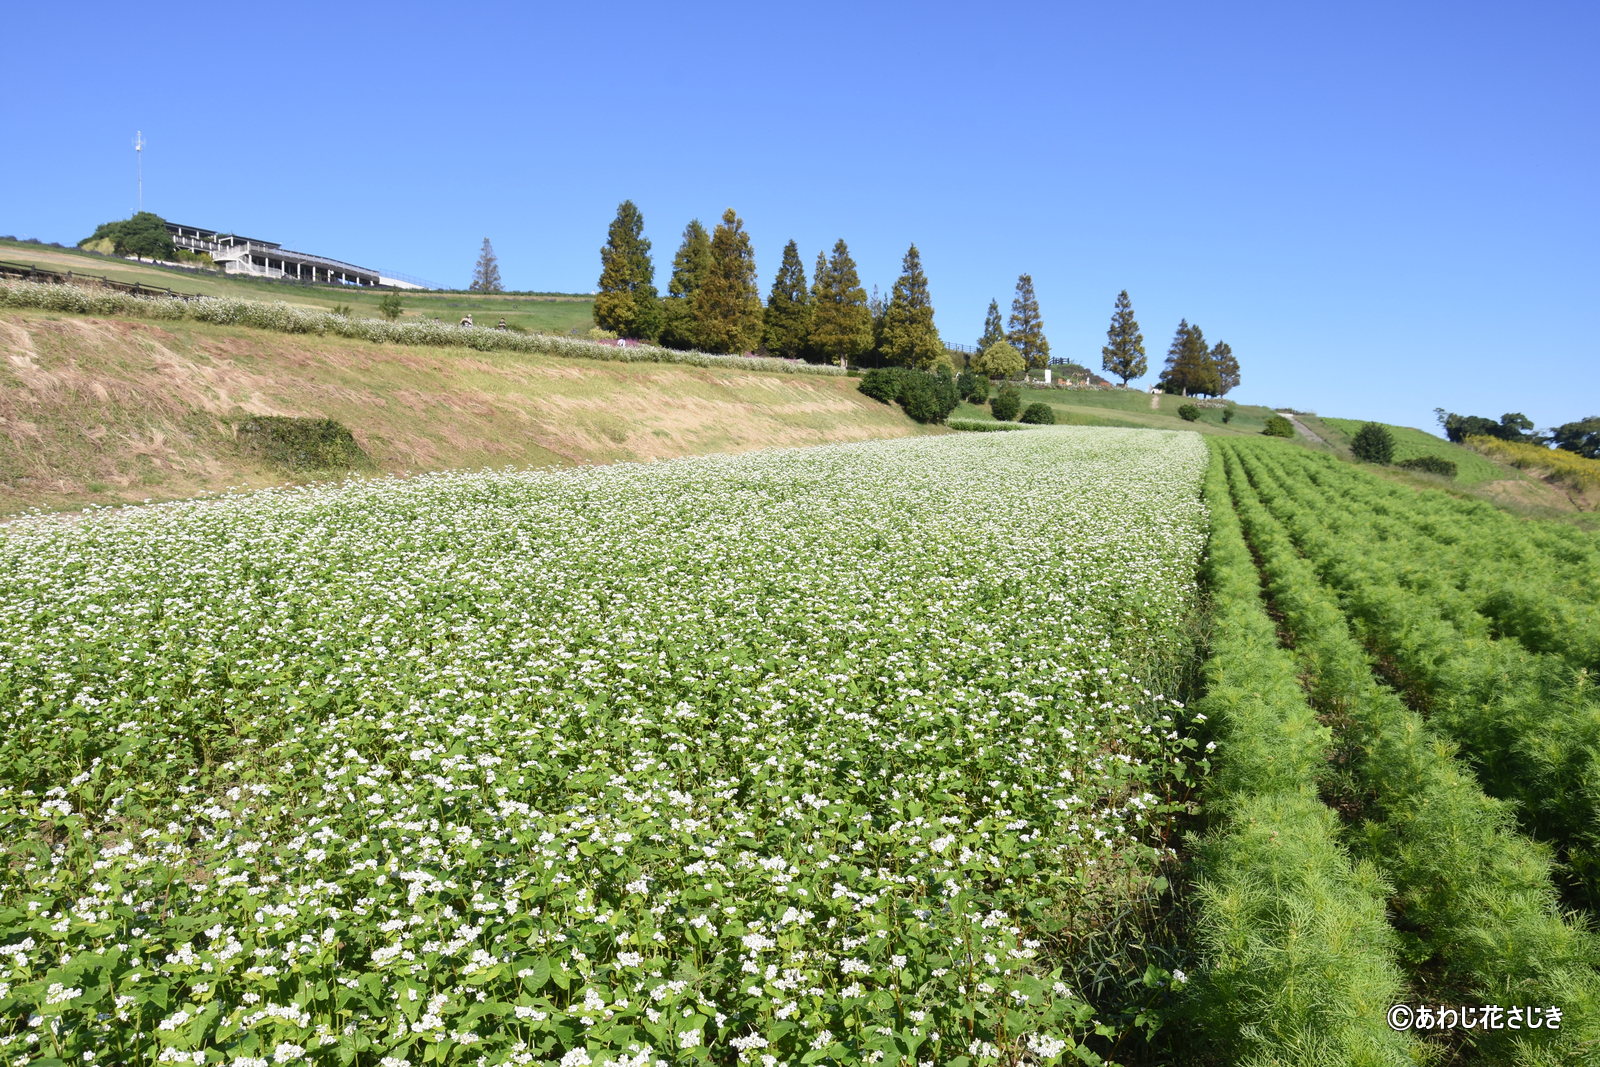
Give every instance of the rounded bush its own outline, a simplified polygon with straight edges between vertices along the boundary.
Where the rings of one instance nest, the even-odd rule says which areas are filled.
[[[876,368],[866,372],[859,381],[858,388],[860,392],[883,403],[891,403],[900,397],[902,389],[902,376],[898,368]]]
[[[1367,422],[1361,426],[1351,443],[1351,451],[1356,458],[1365,462],[1383,465],[1390,463],[1393,459],[1394,445],[1393,437],[1387,428],[1374,422]]]
[[[1294,427],[1286,417],[1274,414],[1268,418],[1262,433],[1268,436],[1291,438],[1295,435]]]
[[[991,410],[993,415],[997,420],[1005,422],[1016,421],[1021,409],[1021,398],[1020,391],[1010,386],[1004,386],[990,401]]]
[[[1036,425],[1053,425],[1056,421],[1054,409],[1048,404],[1041,402],[1035,402],[1028,405],[1019,418],[1022,423]]]
[[[1200,418],[1201,412],[1199,408],[1192,404],[1183,404],[1177,410],[1178,416],[1185,421],[1191,422],[1196,421]]]

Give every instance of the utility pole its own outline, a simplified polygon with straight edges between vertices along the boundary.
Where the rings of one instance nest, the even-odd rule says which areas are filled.
[[[142,150],[145,144],[142,138],[142,131],[137,131],[133,145],[136,153],[137,180],[138,198],[138,211],[142,213]]]

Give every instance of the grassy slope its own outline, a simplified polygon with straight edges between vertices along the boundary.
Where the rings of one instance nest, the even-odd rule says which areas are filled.
[[[283,302],[326,310],[342,304],[352,307],[357,315],[376,318],[378,300],[387,292],[340,286],[312,286],[204,272],[194,272],[0,239],[0,261],[31,264],[50,271],[71,272],[170,289],[181,293]],[[405,317],[436,317],[453,323],[470,311],[479,325],[494,325],[502,316],[513,326],[533,331],[566,333],[593,327],[591,295],[546,294],[527,296],[415,291],[400,291]]]
[[[593,361],[458,349],[405,348],[191,323],[153,323],[15,310],[0,314],[0,512],[188,496],[232,486],[280,484],[288,477],[239,454],[229,420],[248,414],[311,415],[344,422],[384,472],[533,464],[576,464],[897,436],[920,432],[899,410],[861,396],[853,379]]]
[[[1223,425],[1219,408],[1202,409],[1202,418],[1194,423],[1185,422],[1177,416],[1177,408],[1188,401],[1182,397],[1158,395],[1154,409],[1150,393],[1131,389],[1085,390],[1038,388],[1022,389],[1024,406],[1037,401],[1045,402],[1055,410],[1058,424],[1116,426],[1194,431],[1213,434],[1259,434],[1272,410],[1265,407],[1238,405],[1233,422]],[[951,418],[993,421],[988,408],[963,404]]]
[[[1457,463],[1456,485],[1467,488],[1515,476],[1505,465],[1497,463],[1468,448],[1450,442],[1414,428],[1385,424],[1395,441],[1395,461],[1430,455],[1437,456]],[[1364,420],[1303,416],[1302,419],[1336,445],[1345,449],[1363,424]]]

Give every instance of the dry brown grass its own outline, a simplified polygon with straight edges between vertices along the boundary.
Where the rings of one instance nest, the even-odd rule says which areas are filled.
[[[299,415],[333,418],[347,425],[383,473],[483,466],[577,464],[849,441],[922,432],[898,411],[859,395],[852,379],[759,374],[671,365],[563,361],[553,357],[443,349],[420,350],[189,323],[152,323],[11,310],[0,315],[0,512],[182,497],[233,486],[281,485],[285,476],[242,455],[233,443],[232,420],[248,415]]]

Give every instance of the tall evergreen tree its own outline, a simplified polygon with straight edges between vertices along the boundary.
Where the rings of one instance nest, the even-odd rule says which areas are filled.
[[[475,266],[473,279],[469,287],[470,291],[490,293],[502,292],[502,284],[497,259],[489,238],[485,237],[482,243],[480,254]]]
[[[997,342],[1005,340],[1005,332],[997,300],[992,299],[987,311],[984,323],[984,329],[975,347],[977,352],[981,353]]]
[[[1240,369],[1237,359],[1232,355],[1231,347],[1226,342],[1218,341],[1210,353],[1217,377],[1218,389],[1215,395],[1222,396],[1240,384]]]
[[[918,249],[913,243],[903,258],[902,273],[895,283],[884,317],[880,340],[880,351],[886,363],[929,371],[948,358],[933,321],[934,311]]]
[[[710,236],[698,219],[692,219],[685,228],[680,248],[675,255],[667,299],[663,302],[661,340],[665,346],[677,349],[694,349],[700,344],[696,334],[692,300],[709,272],[711,256]]]
[[[873,339],[872,319],[866,292],[860,283],[857,268],[844,240],[839,239],[827,261],[819,254],[813,285],[811,345],[813,353],[823,361],[843,363],[858,358],[870,349]]]
[[[1008,325],[1006,340],[1021,353],[1030,368],[1038,369],[1048,365],[1050,348],[1043,331],[1042,321],[1031,275],[1025,273],[1019,276]]]
[[[653,264],[650,257],[651,242],[642,235],[642,215],[630,199],[620,204],[616,217],[609,228],[607,242],[601,250],[602,270],[594,303],[593,315],[596,325],[624,337],[653,340],[658,336],[661,326],[661,307],[653,279]]]
[[[1165,367],[1158,382],[1165,393],[1184,395],[1216,395],[1220,389],[1216,368],[1200,328],[1182,319],[1170,347]]]
[[[758,286],[754,253],[741,219],[729,207],[711,236],[711,260],[704,281],[693,298],[695,324],[701,347],[712,353],[737,353],[752,350],[761,343],[763,311]]]
[[[764,319],[762,347],[770,354],[784,358],[800,358],[805,354],[809,340],[811,309],[810,293],[796,242],[791,239],[784,248],[780,267],[775,277],[767,302]]]
[[[1141,330],[1135,318],[1128,293],[1125,289],[1119,293],[1107,335],[1108,343],[1102,348],[1103,371],[1121,377],[1123,386],[1131,379],[1143,376],[1149,369]]]

